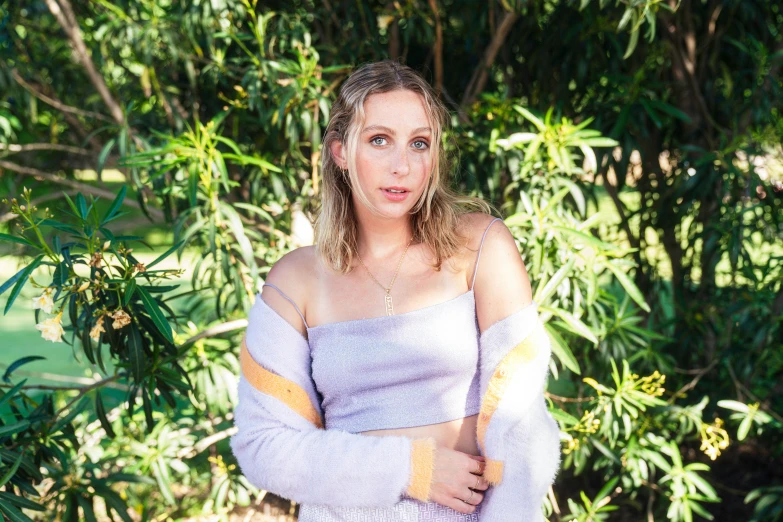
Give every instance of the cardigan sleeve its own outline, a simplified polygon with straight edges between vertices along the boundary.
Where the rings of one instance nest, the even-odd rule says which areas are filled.
[[[415,439],[399,436],[373,436],[349,433],[341,430],[324,430],[320,407],[309,370],[310,359],[308,342],[290,325],[264,302],[259,295],[249,314],[249,324],[241,349],[241,371],[238,387],[239,401],[234,411],[234,422],[237,430],[229,443],[244,476],[255,486],[299,503],[322,504],[333,506],[392,506],[404,495],[426,501],[429,497],[432,475],[435,444],[434,438]]]
[[[480,386],[482,397],[481,410],[477,427],[477,440],[482,453],[488,459],[484,477],[494,485],[488,489],[482,506],[482,516],[494,522],[543,522],[542,506],[544,497],[553,481],[560,464],[560,446],[559,427],[546,408],[544,393],[551,351],[549,337],[538,314],[536,303],[532,304],[491,326],[480,336]]]

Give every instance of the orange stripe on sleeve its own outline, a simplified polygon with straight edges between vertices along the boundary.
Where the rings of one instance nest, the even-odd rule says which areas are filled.
[[[485,438],[490,419],[497,409],[500,399],[505,393],[508,386],[508,381],[514,374],[519,367],[533,360],[538,352],[538,348],[543,340],[543,336],[548,335],[540,321],[530,334],[507,354],[498,365],[488,383],[487,390],[483,398],[477,424],[477,439],[483,454],[485,450]],[[487,459],[487,466],[485,470],[485,477],[490,483],[499,484],[502,478],[503,462]]]
[[[243,336],[240,355],[240,364],[242,373],[251,385],[262,393],[275,397],[318,428],[323,428],[322,419],[304,389],[292,381],[274,373],[266,369],[254,360],[247,349],[245,338]]]
[[[429,438],[412,440],[410,484],[405,492],[412,498],[425,502],[429,501],[429,495],[431,487],[434,468],[435,439],[431,437]]]

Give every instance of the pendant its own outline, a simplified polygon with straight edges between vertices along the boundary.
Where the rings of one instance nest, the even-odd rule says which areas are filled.
[[[387,293],[385,297],[385,302],[386,314],[389,315],[394,315],[393,308],[392,297],[391,295]]]

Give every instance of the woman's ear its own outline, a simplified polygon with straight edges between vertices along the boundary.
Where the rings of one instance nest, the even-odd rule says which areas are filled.
[[[330,150],[337,166],[342,169],[347,169],[347,162],[344,156],[344,146],[339,140],[335,140],[330,143]]]

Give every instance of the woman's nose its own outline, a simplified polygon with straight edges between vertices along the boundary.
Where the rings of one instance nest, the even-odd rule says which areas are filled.
[[[409,172],[409,160],[408,151],[404,148],[399,149],[401,150],[396,151],[393,164],[393,173],[399,175],[407,175]]]

